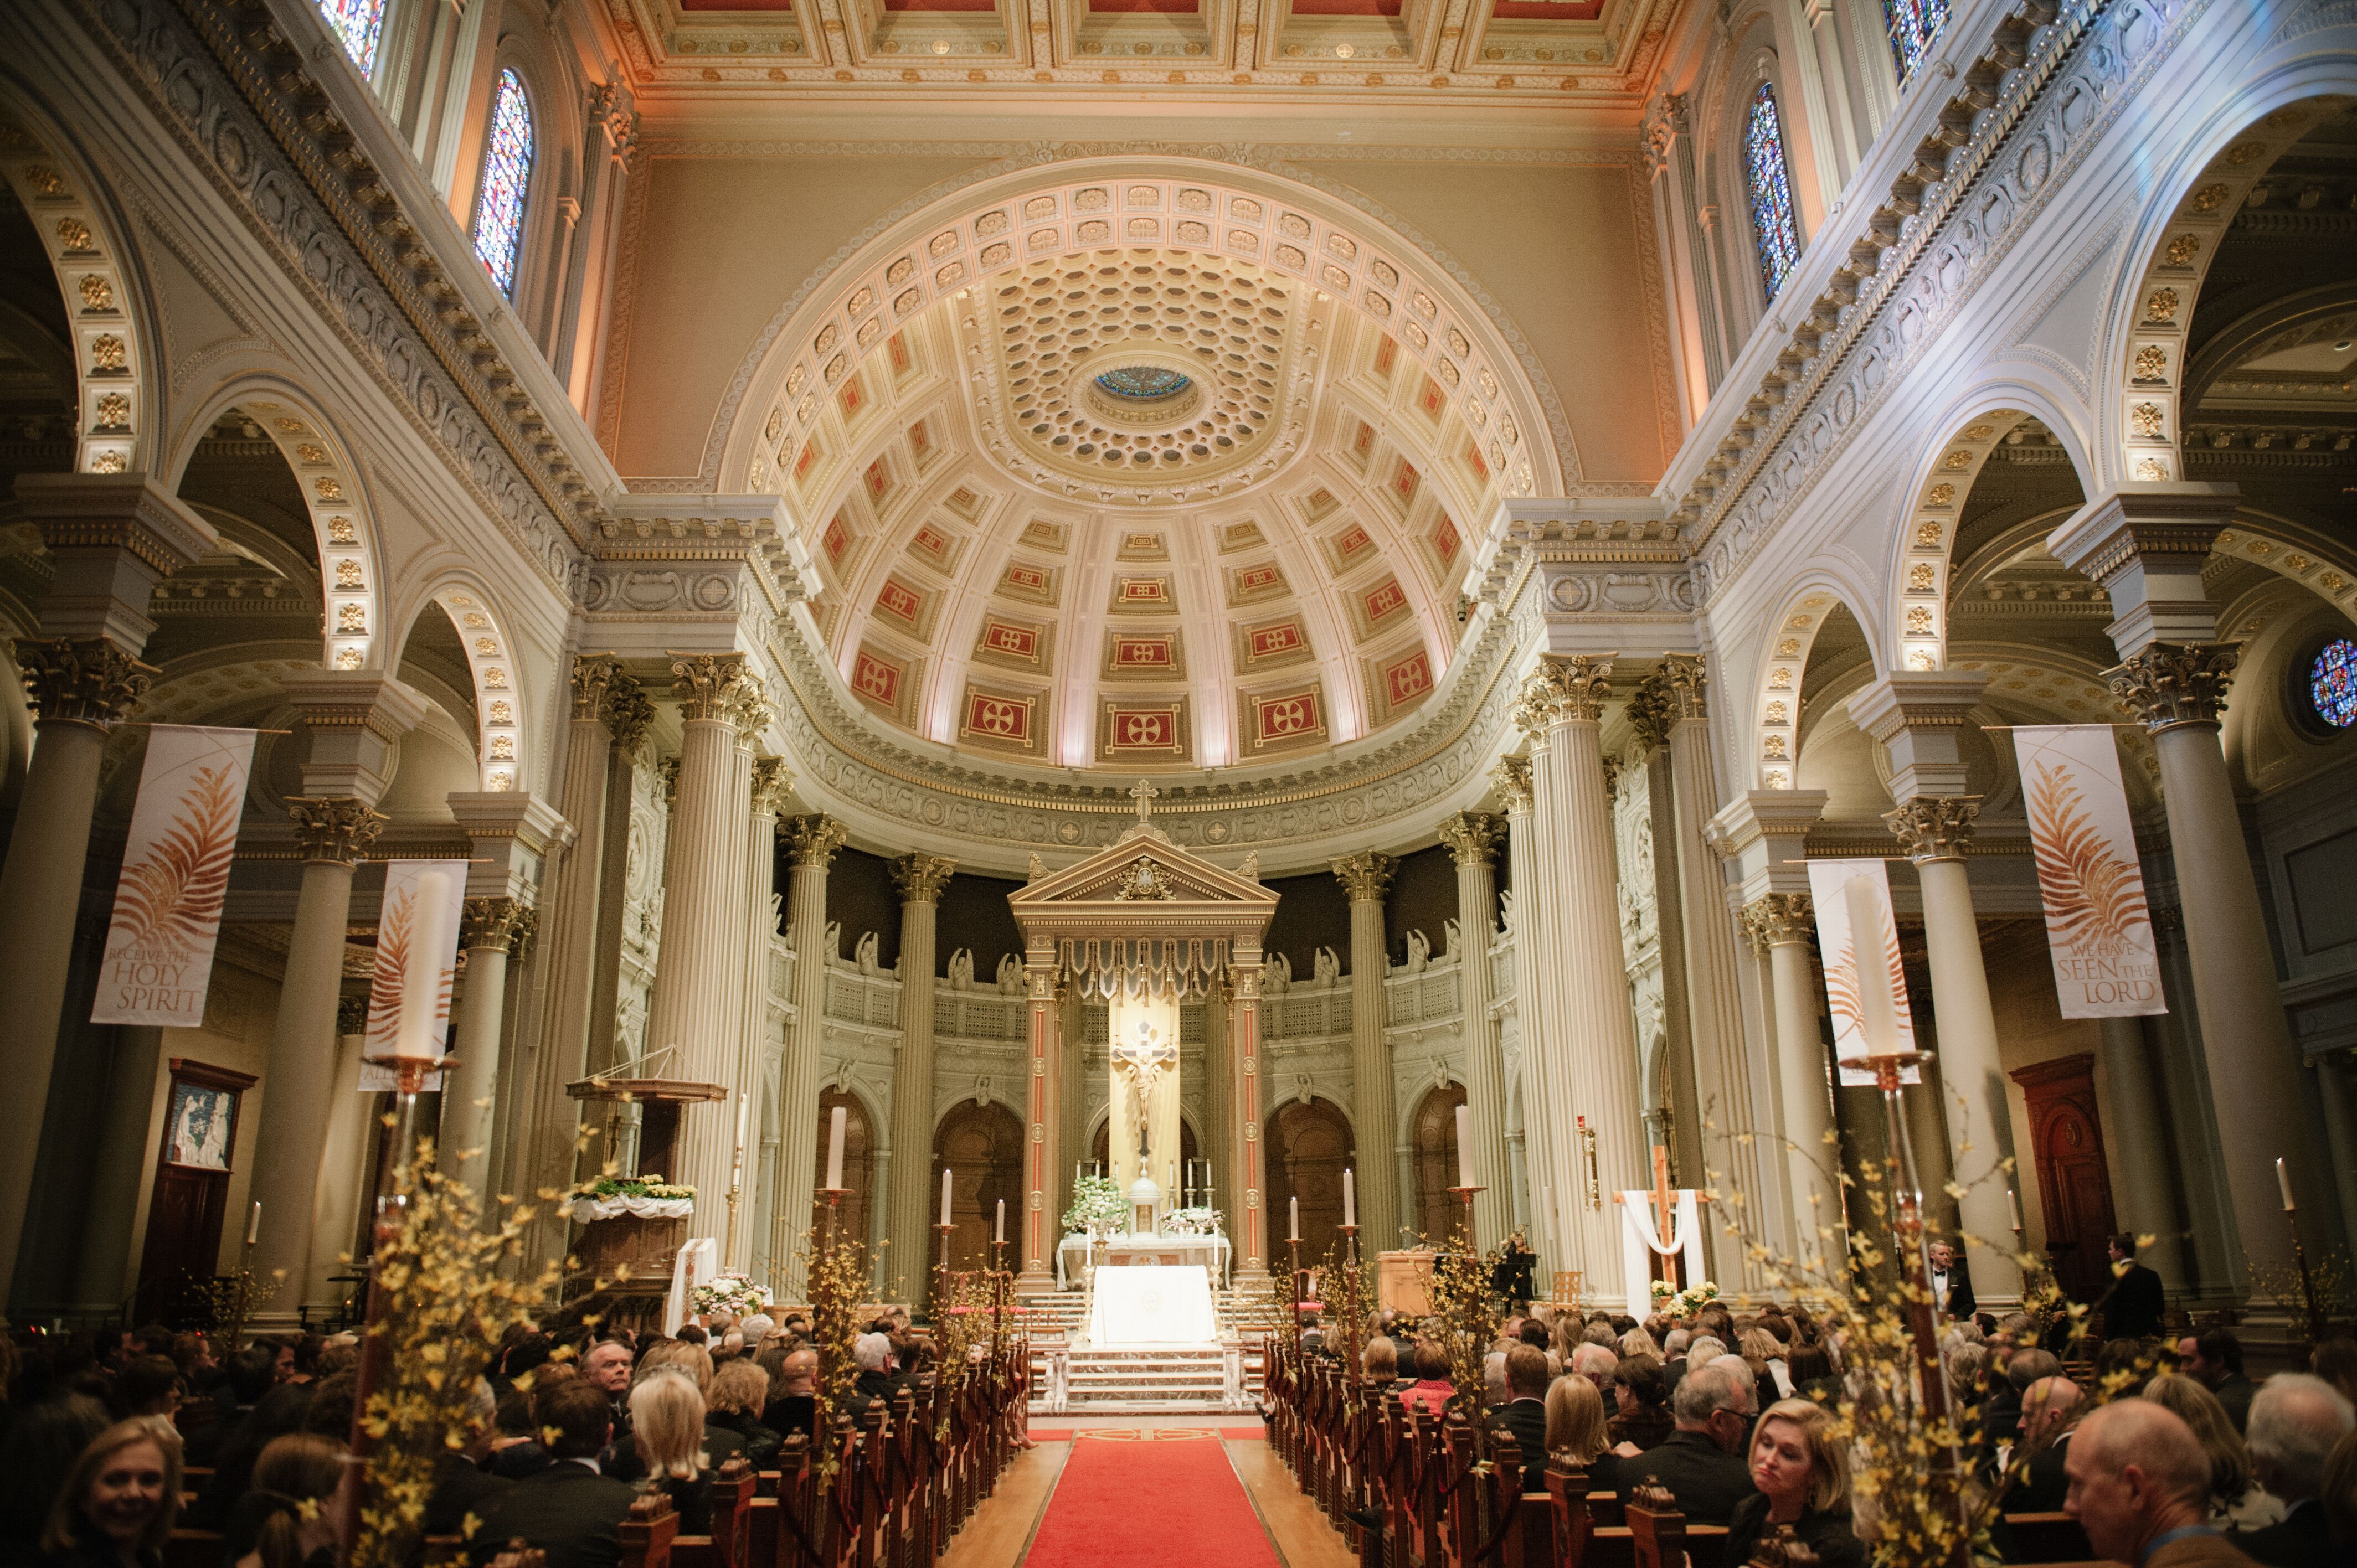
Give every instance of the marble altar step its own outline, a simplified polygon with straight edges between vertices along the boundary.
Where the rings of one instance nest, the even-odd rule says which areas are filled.
[[[1060,1387],[1053,1374],[1052,1357],[1037,1358],[1039,1396],[1034,1400],[1034,1411],[1056,1413],[1181,1413],[1249,1410],[1258,1392],[1258,1356],[1239,1359],[1242,1381],[1231,1391],[1226,1349],[1213,1346],[1125,1346],[1114,1348],[1072,1347],[1064,1356],[1064,1374]]]

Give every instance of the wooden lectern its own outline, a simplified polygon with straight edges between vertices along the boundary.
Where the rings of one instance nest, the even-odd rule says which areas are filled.
[[[576,1226],[571,1251],[582,1267],[563,1284],[563,1305],[575,1312],[596,1310],[611,1321],[634,1324],[656,1321],[668,1294],[678,1251],[690,1237],[691,1219],[618,1215]],[[632,1176],[643,1170],[675,1176],[683,1115],[687,1105],[726,1099],[727,1089],[718,1084],[657,1079],[591,1079],[566,1085],[568,1098],[606,1105],[603,1148],[608,1151],[616,1176]],[[718,1196],[697,1193],[698,1208]]]

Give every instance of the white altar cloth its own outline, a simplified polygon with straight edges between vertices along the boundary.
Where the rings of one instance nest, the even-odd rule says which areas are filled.
[[[1101,1267],[1094,1273],[1094,1291],[1089,1324],[1089,1341],[1097,1346],[1125,1344],[1198,1344],[1217,1342],[1218,1331],[1211,1301],[1208,1271],[1200,1265],[1162,1266]]]

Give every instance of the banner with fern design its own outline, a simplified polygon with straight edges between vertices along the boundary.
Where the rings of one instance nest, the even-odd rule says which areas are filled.
[[[1849,1086],[1873,1085],[1875,1073],[1862,1064],[1879,1050],[1905,1055],[1917,1049],[1887,867],[1882,860],[1812,860],[1807,865],[1841,1082]],[[1869,1025],[1879,1004],[1885,1004],[1889,1040],[1876,1041]],[[1904,1082],[1920,1082],[1920,1074],[1912,1067],[1901,1072]],[[1854,911],[1863,911],[1866,919],[1854,919]]]
[[[193,1027],[202,1021],[254,744],[254,730],[156,725],[150,727],[140,789],[128,835],[93,1008],[92,1023]]]
[[[2026,726],[2012,731],[2040,882],[2061,1013],[2070,1019],[2165,1013],[2168,1009],[2112,725]]]
[[[366,1024],[361,1088],[365,1092],[393,1086],[395,1079],[385,1060],[396,1053],[405,979],[412,964],[432,965],[438,974],[436,1012],[427,1032],[435,1042],[447,1043],[465,895],[467,862],[453,860],[395,860],[387,862]],[[420,898],[437,894],[442,902],[438,919],[421,919]],[[437,932],[435,952],[420,952],[416,934],[422,927]],[[440,1088],[441,1073],[428,1074],[428,1090]]]

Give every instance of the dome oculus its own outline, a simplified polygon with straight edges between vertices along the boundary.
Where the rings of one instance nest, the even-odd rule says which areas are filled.
[[[1120,366],[1097,375],[1094,379],[1099,387],[1114,396],[1135,401],[1154,401],[1175,396],[1187,391],[1193,383],[1189,377],[1176,371],[1152,365]]]

